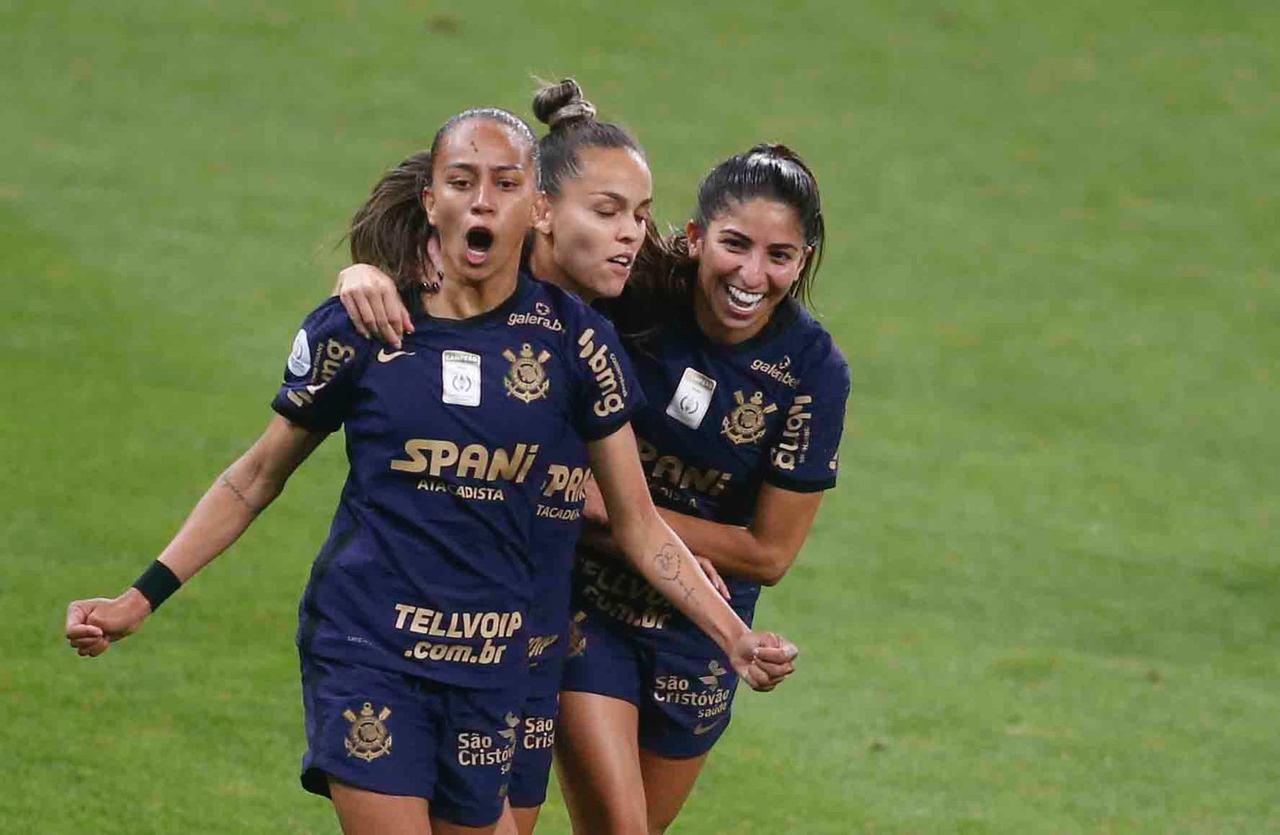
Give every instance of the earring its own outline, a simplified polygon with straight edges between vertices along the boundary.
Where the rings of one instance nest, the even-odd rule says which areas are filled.
[[[432,264],[429,269],[436,275],[434,280],[424,277],[421,282],[424,291],[428,293],[434,293],[439,291],[444,280],[444,274]]]

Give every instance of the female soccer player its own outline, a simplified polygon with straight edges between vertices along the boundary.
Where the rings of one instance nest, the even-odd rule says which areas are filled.
[[[648,402],[635,419],[640,455],[661,513],[696,554],[709,558],[728,583],[734,608],[750,623],[761,586],[776,584],[790,567],[809,532],[824,491],[835,485],[838,448],[850,383],[847,364],[831,338],[796,299],[807,299],[825,239],[817,179],[799,157],[783,146],[759,145],[716,166],[700,185],[695,216],[659,257],[637,265],[637,275],[615,312]],[[730,715],[736,680],[727,660],[631,570],[599,553],[606,548],[581,548],[574,579],[574,606],[579,633],[566,668],[557,756],[576,832],[663,832],[675,819]]]
[[[505,110],[481,109],[458,114],[437,131],[430,153],[413,157],[381,181],[352,223],[352,255],[370,257],[395,275],[419,327],[399,349],[389,352],[359,335],[334,299],[310,314],[296,337],[268,430],[208,491],[174,539],[131,589],[117,597],[75,601],[68,608],[66,635],[81,655],[97,656],[130,633],[181,584],[227,548],[282,489],[287,478],[325,437],[344,423],[350,469],[332,526],[302,600],[299,632],[308,741],[302,784],[331,798],[346,833],[492,832],[502,807],[527,679],[525,655],[533,571],[529,539],[540,487],[548,473],[545,452],[581,438],[625,549],[640,572],[710,633],[754,687],[771,688],[793,651],[775,638],[751,632],[704,578],[692,557],[655,512],[646,492],[627,421],[641,398],[609,325],[575,298],[519,272],[521,243],[539,208],[537,146],[529,127]],[[424,245],[433,234],[439,242],[440,291],[425,292]]]
[[[617,125],[595,119],[595,110],[572,79],[540,89],[533,102],[534,114],[550,128],[538,144],[542,186],[548,202],[546,214],[536,223],[529,259],[534,274],[590,302],[618,297],[650,227],[651,177],[643,151],[632,135]],[[533,552],[539,564],[535,577],[538,589],[530,616],[529,654],[531,678],[508,796],[513,813],[509,828],[524,834],[532,832],[545,796],[549,776],[561,678],[569,634],[570,576],[589,470],[585,448],[578,442],[554,453],[551,474],[540,499],[534,529]],[[339,283],[342,300],[356,324],[395,343],[400,336],[387,326],[394,321],[411,333],[412,327],[392,280],[372,266],[358,264],[343,271]],[[722,585],[720,577],[712,571],[712,581]]]
[[[780,146],[758,146],[717,166],[701,185],[695,218],[665,252],[643,250],[628,292],[614,309],[639,368],[648,403],[636,420],[652,493],[667,520],[732,579],[734,606],[750,618],[761,584],[774,584],[785,574],[806,538],[824,491],[835,484],[837,450],[849,386],[848,367],[827,333],[801,307],[820,260],[824,232],[817,181],[799,156]],[[566,796],[579,831],[661,831],[675,819],[712,746],[727,726],[734,682],[726,661],[693,634],[687,621],[669,610],[639,578],[585,548],[576,578],[575,625],[578,635],[563,692],[559,756]],[[351,267],[344,293],[354,314],[378,292],[379,281]],[[542,239],[534,247],[534,271],[547,267],[548,249]],[[562,245],[553,261],[569,262],[570,247]],[[561,212],[549,228],[569,223],[573,215]],[[563,286],[573,288],[573,275],[560,270]],[[577,240],[565,230],[560,241]]]

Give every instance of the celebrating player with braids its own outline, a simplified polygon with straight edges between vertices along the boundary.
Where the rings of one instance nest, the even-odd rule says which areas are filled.
[[[412,157],[381,181],[352,222],[352,252],[392,273],[416,331],[393,351],[360,335],[336,299],[309,314],[294,340],[272,420],[263,436],[212,485],[174,539],[136,584],[118,597],[74,601],[68,608],[66,637],[81,654],[95,656],[131,633],[178,587],[225,550],[281,491],[288,477],[329,434],[344,426],[350,468],[330,531],[302,599],[298,634],[308,741],[302,785],[330,797],[347,833],[493,832],[501,810],[519,733],[528,675],[526,659],[537,555],[529,544],[543,486],[558,484],[549,464],[550,453],[584,443],[623,549],[638,571],[708,632],[752,685],[768,689],[787,671],[794,651],[775,636],[754,634],[723,601],[650,502],[628,421],[643,400],[611,326],[575,297],[520,271],[522,242],[540,208],[537,145],[528,126],[507,111],[479,108],[454,116],[437,132],[430,152]],[[424,253],[433,237],[439,248],[429,270]],[[576,476],[562,473],[567,493]]]

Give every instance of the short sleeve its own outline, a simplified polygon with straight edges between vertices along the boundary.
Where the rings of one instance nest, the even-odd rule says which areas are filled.
[[[332,432],[340,428],[350,411],[355,395],[355,383],[367,357],[368,340],[358,334],[338,299],[331,298],[306,317],[295,337],[285,366],[283,383],[272,402],[272,409],[291,422],[313,431]]]
[[[803,374],[795,396],[787,410],[779,431],[770,448],[765,480],[777,487],[798,492],[815,492],[829,489],[835,485],[838,472],[838,451],[843,429],[847,401],[851,385],[848,364],[828,336],[825,344]]]
[[[578,381],[573,418],[576,430],[583,440],[589,442],[607,437],[627,423],[645,401],[630,362],[612,325],[598,313],[584,306],[575,324],[566,335],[573,340],[566,345],[571,354],[570,362]]]

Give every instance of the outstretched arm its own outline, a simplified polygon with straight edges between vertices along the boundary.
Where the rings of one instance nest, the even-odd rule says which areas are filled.
[[[614,540],[636,570],[723,649],[742,678],[755,689],[770,689],[793,670],[794,646],[774,636],[751,631],[705,577],[687,547],[658,514],[652,502],[636,452],[634,434],[628,424],[589,446],[592,466],[611,520]]]
[[[214,481],[157,560],[182,583],[189,579],[234,543],[260,513],[279,495],[290,475],[326,437],[327,433],[309,431],[276,415],[255,444]],[[130,635],[152,611],[151,603],[133,586],[115,598],[96,598],[71,602],[66,615],[66,638],[81,656],[96,656],[107,650],[112,642]]]

